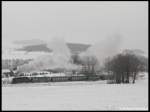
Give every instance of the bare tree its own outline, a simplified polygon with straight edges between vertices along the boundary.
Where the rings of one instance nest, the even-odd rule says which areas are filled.
[[[137,76],[138,72],[146,70],[145,69],[146,64],[137,57],[141,57],[138,55],[136,55],[130,51],[131,52],[128,52],[124,53],[124,52],[115,56],[111,59],[107,60],[105,64],[105,67],[108,71],[109,72],[111,71],[113,73],[114,77],[116,83],[128,83],[130,82],[129,79],[131,76],[133,80],[132,83],[135,83],[135,80]]]
[[[84,57],[80,58],[80,62],[85,70],[84,70],[87,75],[91,75],[95,73],[95,67],[98,62],[96,57],[94,56],[82,56]]]

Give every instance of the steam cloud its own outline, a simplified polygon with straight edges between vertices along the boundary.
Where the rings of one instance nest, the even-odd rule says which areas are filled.
[[[52,41],[47,43],[47,47],[53,50],[53,53],[45,55],[42,55],[32,61],[28,64],[23,65],[19,67],[19,71],[24,72],[28,72],[39,71],[45,69],[54,69],[59,68],[67,70],[77,69],[77,66],[71,63],[71,55],[70,51],[67,46],[64,40],[64,39],[59,38],[56,38],[52,39]]]
[[[78,66],[72,63],[71,60],[71,55],[70,51],[65,42],[64,39],[58,38],[54,38],[52,41],[47,43],[47,47],[53,50],[53,53],[45,55],[42,55],[32,61],[28,64],[23,65],[19,67],[19,71],[24,72],[28,72],[37,71],[45,69],[49,69],[62,68],[68,70],[78,69]],[[84,52],[79,55],[82,61],[82,58],[84,61],[84,56],[93,56],[97,58],[98,62],[97,67],[98,69],[102,67],[105,59],[108,57],[112,56],[118,53],[119,52],[119,48],[121,41],[121,36],[117,34],[116,35],[110,36],[104,40],[96,43],[96,44],[87,49],[88,50]]]
[[[106,38],[104,39],[106,40],[100,41],[98,42],[89,48],[88,47],[87,51],[80,54],[80,58],[83,59],[84,56],[93,56],[97,58],[98,62],[98,68],[102,67],[106,58],[114,55],[118,53],[120,49],[119,50],[120,46],[119,48],[121,41],[121,36],[119,34],[115,34],[115,35],[110,36]]]

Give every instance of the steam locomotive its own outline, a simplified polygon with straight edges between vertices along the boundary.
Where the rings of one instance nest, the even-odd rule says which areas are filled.
[[[24,73],[24,76],[23,74],[19,76],[13,78],[12,83],[12,84],[21,83],[33,83],[48,82],[58,82],[73,81],[95,81],[99,79],[99,76],[97,75],[89,75],[91,76],[84,74],[79,73],[77,74],[71,74],[61,73],[57,73],[41,72],[36,72],[32,73]]]
[[[53,70],[37,71],[33,72],[23,73],[14,72],[14,76],[11,81],[11,84],[24,83],[32,83],[49,82],[57,82],[74,81],[95,81],[100,79],[100,78],[94,71],[87,69],[89,68],[83,67],[82,66],[82,70],[77,72],[77,71],[60,72],[59,70]]]

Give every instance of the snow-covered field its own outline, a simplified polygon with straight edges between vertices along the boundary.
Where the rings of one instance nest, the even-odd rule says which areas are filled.
[[[24,84],[10,85],[3,87],[2,88],[2,110],[147,110],[148,108],[148,78],[144,78],[136,81],[136,84],[107,84],[106,85],[104,81],[88,82],[64,82],[52,83],[32,84]]]

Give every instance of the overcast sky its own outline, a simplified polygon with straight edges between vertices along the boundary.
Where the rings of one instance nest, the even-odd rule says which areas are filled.
[[[55,2],[2,2],[2,38],[3,46],[10,42],[17,40],[39,39],[47,41],[53,37],[63,37],[67,42],[84,43],[93,44],[98,41],[102,40],[107,37],[114,34],[118,33],[122,36],[122,40],[121,47],[126,48],[143,49],[147,54],[148,50],[148,2],[97,2],[62,2],[59,1]]]

